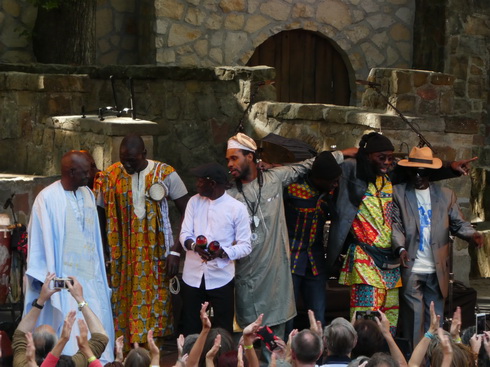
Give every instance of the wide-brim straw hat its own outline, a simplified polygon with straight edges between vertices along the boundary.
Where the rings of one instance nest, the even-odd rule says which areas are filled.
[[[398,165],[406,167],[423,168],[438,169],[442,167],[442,161],[438,158],[433,157],[433,151],[428,147],[424,147],[420,148],[415,146],[411,151],[408,159],[403,159],[398,162]]]

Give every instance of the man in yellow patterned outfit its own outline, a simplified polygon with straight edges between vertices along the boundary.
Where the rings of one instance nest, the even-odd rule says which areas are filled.
[[[178,243],[174,245],[168,213],[168,198],[174,201],[181,214],[185,213],[185,208],[188,198],[187,189],[173,167],[163,163],[146,159],[146,151],[143,140],[137,135],[128,135],[123,140],[120,147],[120,160],[102,172],[96,183],[95,190],[98,194],[98,205],[105,207],[107,239],[111,253],[110,278],[113,289],[112,300],[116,337],[124,335],[124,345],[128,348],[133,342],[145,343],[148,330],[154,330],[154,337],[162,337],[173,333],[170,297],[168,285],[170,277],[177,273],[180,253]]]

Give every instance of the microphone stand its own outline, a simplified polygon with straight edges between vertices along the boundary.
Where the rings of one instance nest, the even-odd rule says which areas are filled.
[[[366,85],[370,88],[374,89],[378,95],[382,97],[383,99],[398,115],[416,134],[419,139],[418,147],[422,147],[425,145],[431,149],[435,153],[436,153],[429,141],[425,138],[417,128],[407,119],[405,117],[400,110],[393,105],[390,101],[389,98],[384,95],[379,88],[380,84],[376,83],[362,81],[358,81],[358,84]]]

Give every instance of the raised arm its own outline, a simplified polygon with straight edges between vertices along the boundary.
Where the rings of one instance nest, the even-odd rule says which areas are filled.
[[[430,343],[430,340],[434,338],[437,331],[439,327],[440,321],[440,316],[436,315],[433,302],[431,302],[430,307],[430,313],[431,317],[429,330],[425,334],[414,350],[408,364],[409,367],[419,367],[423,365],[424,360],[427,349]]]
[[[57,343],[54,347],[51,352],[52,355],[58,358],[60,357],[65,346],[69,341],[73,325],[76,319],[76,311],[70,311],[67,315],[64,322],[61,335]]]
[[[197,367],[208,335],[211,328],[211,323],[207,314],[207,309],[209,302],[203,303],[200,311],[200,315],[202,323],[202,330],[192,348],[190,352],[186,363],[186,367]]]
[[[87,324],[88,330],[92,333],[98,333],[103,335],[108,336],[100,320],[91,309],[87,302],[85,300],[83,296],[83,290],[82,286],[74,276],[68,277],[73,280],[73,285],[69,282],[67,282],[70,294],[71,294],[78,304],[79,309],[82,313]]]
[[[390,323],[386,316],[382,311],[378,311],[380,315],[380,319],[377,317],[374,318],[380,330],[388,345],[391,356],[398,362],[400,367],[404,367],[408,366],[405,358],[403,354],[396,343],[390,331]]]
[[[42,287],[39,297],[36,302],[39,307],[32,307],[30,311],[23,317],[17,328],[17,330],[24,332],[24,333],[31,332],[34,328],[41,312],[41,308],[44,306],[45,302],[50,299],[53,294],[59,291],[59,289],[50,289],[49,284],[56,276],[54,273],[52,274],[48,272]]]

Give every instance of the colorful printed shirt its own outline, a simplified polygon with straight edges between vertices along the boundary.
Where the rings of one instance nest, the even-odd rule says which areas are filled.
[[[330,216],[329,209],[324,195],[309,184],[305,177],[286,187],[284,194],[285,209],[286,219],[290,244],[291,258],[291,269],[292,273],[303,277],[309,267],[314,276],[326,271],[324,245],[324,226],[326,221]]]
[[[369,183],[366,193],[359,207],[357,215],[352,224],[351,232],[356,240],[365,244],[382,248],[391,248],[392,205],[393,207],[392,196],[393,192],[391,182],[388,176],[378,176],[375,183]],[[386,289],[393,289],[401,286],[400,270],[397,268],[390,270],[382,270],[377,267],[372,260],[361,247],[355,244],[351,244],[348,250],[347,256],[343,266],[339,280],[340,284],[350,285],[355,284],[367,284],[377,288]]]

